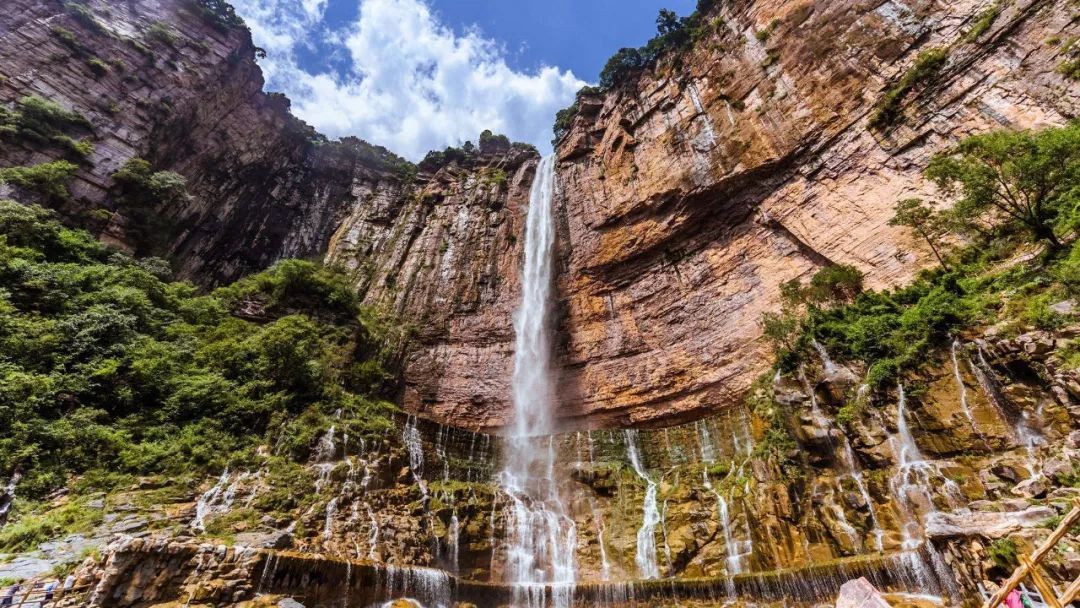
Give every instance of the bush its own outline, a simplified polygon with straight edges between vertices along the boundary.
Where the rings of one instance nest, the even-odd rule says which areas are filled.
[[[226,0],[187,0],[188,4],[192,8],[213,26],[219,30],[226,31],[233,29],[246,27],[244,21],[235,11],[234,7]]]
[[[0,183],[9,183],[30,191],[35,192],[51,200],[67,200],[71,198],[66,184],[77,169],[76,165],[64,160],[60,160],[27,167],[15,167],[0,169]]]
[[[289,261],[208,295],[198,295],[193,286],[162,279],[167,270],[159,260],[138,260],[107,250],[85,232],[63,228],[51,211],[0,201],[0,324],[0,420],[19,420],[18,425],[0,425],[0,478],[20,467],[27,472],[19,487],[20,497],[42,497],[76,474],[109,482],[95,471],[123,474],[217,473],[228,464],[251,463],[255,447],[288,429],[297,440],[313,440],[305,416],[326,421],[335,410],[343,410],[342,424],[355,437],[379,438],[387,432],[394,408],[380,398],[393,392],[397,376],[386,368],[394,352],[393,326],[370,320],[344,276],[310,262]],[[311,446],[297,444],[289,448],[299,457],[306,456]],[[248,313],[260,308],[257,320]]]
[[[882,129],[895,123],[900,116],[903,101],[912,90],[935,77],[945,65],[948,59],[948,50],[944,48],[934,48],[921,52],[917,57],[913,66],[906,72],[898,83],[887,91],[868,121],[871,128]]]

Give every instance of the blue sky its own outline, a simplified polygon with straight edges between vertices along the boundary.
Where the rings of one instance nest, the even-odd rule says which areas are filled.
[[[572,102],[575,91],[587,82],[594,82],[606,59],[619,47],[641,45],[653,35],[657,10],[668,7],[684,15],[693,10],[694,0],[233,0],[251,28],[256,44],[266,49],[269,56],[260,62],[267,77],[267,90],[285,92],[293,101],[293,112],[332,138],[352,134],[416,160],[429,150],[462,143],[488,128],[548,150],[554,112]]]

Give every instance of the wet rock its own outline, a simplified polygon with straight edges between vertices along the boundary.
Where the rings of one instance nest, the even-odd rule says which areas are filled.
[[[835,605],[836,608],[890,608],[890,605],[872,584],[864,577],[846,582],[842,585]]]
[[[281,550],[293,548],[294,540],[292,534],[286,531],[278,531],[262,532],[257,531],[253,532],[243,532],[235,536],[237,543],[242,546],[261,548],[268,548]]]
[[[305,608],[305,606],[299,602],[292,598],[282,598],[277,604],[278,608]],[[392,606],[396,606],[396,603],[390,605]],[[411,607],[411,604],[405,604]]]
[[[1031,498],[1040,498],[1045,496],[1050,489],[1050,483],[1043,475],[1026,480],[1016,485],[1011,491],[1015,494]]]
[[[926,533],[929,538],[936,539],[976,536],[992,539],[1000,538],[1020,530],[1039,527],[1049,518],[1056,516],[1057,512],[1049,507],[1031,507],[1023,511],[1011,512],[936,512],[928,515],[926,521]]]

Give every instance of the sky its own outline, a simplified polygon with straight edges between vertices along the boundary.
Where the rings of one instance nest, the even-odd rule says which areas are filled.
[[[660,8],[669,8],[684,16],[692,11],[696,0],[232,0],[251,29],[255,44],[267,50],[267,57],[259,60],[267,79],[266,90],[286,93],[293,102],[292,112],[331,138],[354,135],[416,161],[428,151],[475,140],[486,128],[549,151],[555,112],[571,104],[578,88],[595,81],[607,58],[621,47],[643,45],[655,32],[655,17]]]

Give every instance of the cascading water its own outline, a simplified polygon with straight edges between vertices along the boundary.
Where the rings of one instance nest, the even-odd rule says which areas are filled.
[[[662,522],[657,502],[657,485],[645,470],[639,455],[637,445],[637,436],[634,431],[626,430],[625,434],[627,453],[634,471],[646,484],[646,490],[643,507],[643,517],[642,524],[637,533],[637,548],[635,560],[640,576],[646,579],[654,579],[659,577],[659,567],[657,561],[657,550],[655,538],[656,526]]]
[[[901,534],[905,560],[920,582],[928,587],[943,586],[956,598],[957,594],[955,585],[942,558],[932,543],[926,541],[916,510],[917,505],[914,496],[921,496],[926,510],[937,511],[930,488],[931,473],[938,473],[948,494],[959,494],[959,489],[953,481],[940,475],[935,466],[924,458],[911,433],[906,414],[906,397],[903,385],[898,383],[897,426],[897,436],[892,438],[893,448],[897,456],[898,470],[893,482],[893,489],[901,515]],[[930,562],[930,569],[926,568],[921,556],[916,550],[922,548]]]
[[[960,398],[961,409],[968,420],[974,433],[978,436],[983,443],[986,444],[986,439],[980,431],[977,424],[970,406],[967,393],[967,388],[962,376],[958,361],[957,352],[961,345],[959,339],[954,339],[951,345],[950,353],[954,377],[957,385]]]
[[[512,381],[513,420],[507,440],[504,466],[497,480],[511,502],[507,518],[507,538],[505,578],[514,585],[515,605],[538,607],[547,604],[545,585],[552,589],[551,605],[562,608],[571,604],[575,579],[576,527],[561,499],[555,469],[554,423],[551,413],[555,401],[551,375],[551,344],[549,326],[552,304],[554,236],[553,199],[555,184],[554,157],[548,156],[540,162],[531,190],[526,225],[524,266],[522,273],[522,302],[513,319],[516,339]]]

